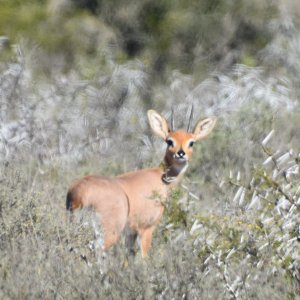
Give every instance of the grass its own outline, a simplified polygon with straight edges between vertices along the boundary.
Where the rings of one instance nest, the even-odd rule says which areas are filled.
[[[150,252],[150,257],[143,261],[139,253],[135,258],[127,257],[123,239],[114,247],[100,263],[97,255],[89,246],[94,237],[93,228],[90,221],[94,212],[86,211],[78,215],[73,225],[67,222],[65,211],[65,194],[66,188],[75,174],[86,172],[85,168],[76,170],[49,166],[41,169],[35,161],[26,162],[10,162],[2,165],[1,192],[1,258],[0,262],[1,290],[1,298],[97,298],[108,299],[131,298],[193,298],[206,297],[211,299],[222,298],[262,298],[270,295],[276,299],[289,294],[292,299],[300,292],[296,265],[300,262],[297,257],[298,243],[288,241],[298,234],[290,225],[288,230],[284,229],[284,224],[294,219],[287,219],[275,214],[276,206],[266,202],[257,210],[247,210],[252,194],[246,195],[245,204],[237,205],[231,201],[231,211],[222,210],[214,214],[196,210],[191,207],[197,207],[196,199],[189,197],[189,191],[178,189],[172,195],[163,219],[155,234],[154,244]],[[253,188],[264,194],[266,190],[263,174],[259,171]],[[269,190],[270,195],[279,193],[276,188]],[[228,185],[223,193],[231,192]],[[274,220],[265,222],[271,216]]]
[[[146,65],[134,60],[117,63],[110,56],[102,55],[104,68],[90,68],[82,61],[87,70],[81,71],[73,65],[68,73],[60,68],[60,56],[49,56],[40,49],[31,47],[25,41],[15,46],[13,56],[0,64],[0,272],[0,299],[58,298],[63,299],[250,299],[299,299],[300,290],[299,257],[299,131],[299,51],[293,45],[300,41],[296,23],[292,21],[289,26],[279,16],[271,25],[271,40],[254,60],[261,65],[254,68],[251,56],[245,58],[244,65],[235,65],[226,72],[218,69],[199,83],[197,72],[187,75],[166,69],[166,82],[162,83],[153,79]],[[161,222],[156,229],[149,257],[143,261],[139,252],[135,257],[128,257],[123,238],[102,258],[90,246],[96,237],[92,223],[94,212],[86,209],[77,214],[74,223],[66,222],[65,199],[67,188],[75,178],[90,174],[111,176],[140,168],[159,165],[166,145],[151,135],[146,116],[147,109],[154,108],[168,118],[174,108],[176,128],[186,128],[188,114],[193,103],[196,120],[213,114],[218,117],[217,126],[210,137],[195,146],[193,159],[182,185],[171,194]],[[51,67],[48,73],[39,73],[39,69],[45,62]]]

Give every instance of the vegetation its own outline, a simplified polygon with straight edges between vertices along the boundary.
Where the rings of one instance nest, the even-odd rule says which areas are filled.
[[[299,76],[300,72],[299,23],[300,5],[295,1],[162,1],[38,0],[34,1],[0,0],[0,288],[0,299],[40,298],[161,299],[298,299],[300,292],[300,225],[299,221],[300,193],[299,185],[300,141]],[[146,109],[153,108],[169,118],[173,107],[176,128],[186,127],[188,114],[193,104],[196,118],[214,115],[218,117],[217,127],[208,139],[197,145],[187,176],[170,197],[162,222],[158,226],[149,258],[143,261],[139,254],[128,258],[123,239],[102,258],[95,253],[93,242],[97,233],[93,211],[85,210],[77,214],[74,224],[68,224],[65,213],[66,189],[74,179],[89,174],[113,175],[143,167],[159,165],[165,146],[151,134],[146,117]]]

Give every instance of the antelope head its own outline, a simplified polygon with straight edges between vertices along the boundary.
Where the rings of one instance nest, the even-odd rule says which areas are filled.
[[[194,143],[200,140],[206,138],[210,134],[216,123],[217,119],[216,117],[207,118],[203,120],[199,120],[196,124],[192,132],[187,131],[181,130],[174,130],[174,128],[170,128],[165,118],[153,110],[148,110],[148,116],[149,122],[152,129],[155,134],[160,137],[167,143],[167,147],[165,157],[165,162],[168,167],[176,167],[177,169],[181,169],[187,165],[192,156]],[[192,117],[192,109],[191,111],[191,116],[189,122],[189,127]]]

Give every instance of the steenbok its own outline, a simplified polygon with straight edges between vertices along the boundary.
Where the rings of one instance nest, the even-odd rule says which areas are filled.
[[[66,208],[71,212],[75,209],[89,206],[93,207],[100,220],[104,236],[103,250],[106,250],[115,244],[126,227],[127,231],[126,240],[126,244],[131,252],[134,253],[134,242],[139,235],[141,252],[142,256],[145,257],[151,247],[152,235],[156,226],[159,222],[164,210],[164,204],[171,189],[179,183],[187,169],[188,163],[191,158],[193,150],[193,146],[195,142],[204,138],[212,131],[216,123],[216,118],[212,117],[197,122],[194,129],[191,133],[181,130],[175,131],[168,126],[166,119],[153,110],[148,110],[148,117],[150,125],[154,133],[164,140],[167,144],[167,150],[163,161],[159,167],[139,170],[123,174],[115,177],[95,176],[88,176],[78,180],[69,188],[66,201]],[[192,117],[192,112],[191,115],[189,125]]]

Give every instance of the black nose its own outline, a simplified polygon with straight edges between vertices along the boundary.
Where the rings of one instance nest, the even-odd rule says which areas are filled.
[[[179,150],[177,153],[179,157],[184,157],[185,153],[183,150]]]

